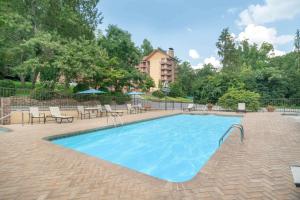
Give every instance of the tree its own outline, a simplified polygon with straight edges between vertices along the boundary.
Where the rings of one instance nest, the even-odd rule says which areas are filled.
[[[131,36],[128,32],[121,29],[114,25],[109,25],[106,31],[106,35],[100,37],[98,42],[100,47],[104,48],[107,52],[109,57],[115,59],[116,63],[116,67],[127,70],[133,68],[139,63],[141,56],[139,49],[135,46],[135,43],[131,40]]]
[[[295,48],[295,52],[297,56],[297,61],[296,59],[297,67],[297,68],[300,72],[300,30],[298,29],[297,29],[295,38],[294,43]]]
[[[178,65],[178,75],[176,79],[178,83],[181,87],[182,93],[186,94],[184,95],[189,95],[189,96],[193,95],[192,86],[193,82],[195,79],[195,73],[189,62],[184,62]]]
[[[239,61],[238,58],[237,50],[235,46],[235,42],[234,39],[229,32],[229,30],[230,29],[226,28],[221,32],[221,34],[216,45],[218,49],[218,54],[221,58],[222,63],[223,65],[223,69],[225,69],[236,70],[238,66]]]
[[[145,39],[144,38],[142,45],[141,44],[142,55],[145,56],[149,55],[153,50],[153,46],[151,44],[149,40]]]

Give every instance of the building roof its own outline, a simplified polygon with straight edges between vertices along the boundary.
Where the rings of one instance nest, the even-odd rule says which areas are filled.
[[[155,53],[160,52],[167,56],[168,57],[176,60],[176,58],[172,57],[171,56],[167,54],[168,53],[160,49],[157,49],[153,51],[148,55],[143,57],[143,61],[150,59]]]

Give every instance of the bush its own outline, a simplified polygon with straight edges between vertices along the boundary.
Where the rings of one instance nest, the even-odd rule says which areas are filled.
[[[110,104],[112,103],[112,96],[104,95],[103,94],[98,96],[98,100],[100,101],[101,105]]]
[[[54,92],[50,90],[48,90],[42,87],[38,88],[35,88],[35,89],[31,91],[30,96],[32,99],[41,100],[48,100],[52,99],[56,96],[58,95]]]
[[[115,93],[115,95],[114,99],[116,103],[117,104],[119,105],[124,104],[130,101],[131,101],[131,97],[128,95],[121,93]]]
[[[164,93],[162,91],[158,90],[153,92],[152,91],[152,95],[156,97],[161,98],[165,97]]]
[[[73,93],[76,93],[84,90],[88,90],[89,89],[89,85],[85,83],[78,83],[73,89]]]
[[[14,96],[16,93],[16,87],[14,82],[10,80],[0,80],[0,95],[1,97],[5,97]]]
[[[181,85],[178,84],[178,83],[174,83],[170,85],[170,92],[168,96],[173,97],[181,97],[185,96],[183,91]]]
[[[245,103],[246,105],[246,109],[252,111],[256,111],[259,109],[260,103],[259,104],[260,95],[257,93],[245,90],[231,89],[229,89],[227,93],[226,93],[221,97],[219,99],[219,105],[223,106],[222,107],[231,109],[235,111],[236,109],[237,111],[238,103]]]

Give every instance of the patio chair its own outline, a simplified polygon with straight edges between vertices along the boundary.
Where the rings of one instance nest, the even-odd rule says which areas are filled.
[[[138,106],[138,109],[140,112],[145,111],[146,113],[147,109],[148,108],[143,107],[141,103],[140,103],[136,106]]]
[[[33,124],[33,120],[34,118],[38,118],[39,119],[39,123],[40,123],[40,119],[43,119],[44,124],[46,121],[45,113],[41,113],[39,112],[39,108],[37,107],[29,107],[29,118],[30,116],[29,120],[31,121],[31,124]]]
[[[62,123],[63,120],[67,120],[67,122],[71,122],[69,123],[73,122],[74,117],[72,116],[70,116],[62,115],[60,111],[59,107],[49,107],[49,108],[51,115],[50,117],[56,119],[54,120],[58,123]]]
[[[296,186],[296,187],[300,187],[300,165],[294,165],[290,167],[291,169],[292,174],[293,176],[294,182]]]
[[[238,107],[237,112],[246,112],[246,104],[244,103],[238,103]]]
[[[89,119],[91,118],[91,113],[90,112],[85,110],[84,107],[85,106],[77,106],[78,118],[80,115],[80,117],[82,121],[83,117],[84,119],[87,114]]]
[[[134,108],[133,108],[131,104],[126,104],[127,108],[127,112],[128,114],[137,113],[137,110]]]
[[[123,115],[123,112],[121,111],[113,111],[110,106],[111,105],[106,104],[105,106],[104,104],[104,107],[106,111],[106,115],[108,115],[109,112],[111,115],[115,115],[115,114],[119,115]]]
[[[100,117],[102,117],[104,112],[105,113],[107,112],[102,109],[102,105],[98,105],[96,106],[97,108],[97,115],[98,117],[100,113]]]
[[[197,106],[198,107],[194,110],[201,111],[206,111],[207,110],[207,106],[205,105],[201,105]]]
[[[184,108],[183,107],[183,111],[189,111],[189,112],[193,110],[195,110],[195,108],[194,104],[188,104],[188,106]]]

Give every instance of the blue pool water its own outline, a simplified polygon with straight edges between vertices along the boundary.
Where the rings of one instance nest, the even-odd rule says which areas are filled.
[[[162,179],[172,182],[182,182],[190,180],[196,175],[218,148],[218,143],[219,139],[232,124],[240,122],[240,117],[227,117],[212,115],[193,115],[183,114],[132,124],[120,127],[96,131],[85,134],[58,139],[51,141],[54,143],[92,156],[97,157],[122,166]]]

